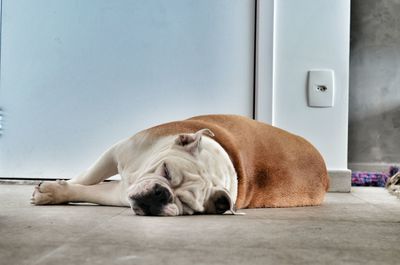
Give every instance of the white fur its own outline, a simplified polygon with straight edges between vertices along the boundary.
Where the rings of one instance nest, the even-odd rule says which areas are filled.
[[[164,207],[162,215],[172,215],[191,214],[195,212],[203,212],[208,199],[215,188],[226,189],[233,203],[237,200],[237,176],[233,165],[228,155],[221,145],[211,138],[206,136],[202,136],[198,151],[194,153],[189,152],[183,147],[176,144],[177,135],[155,138],[150,138],[145,131],[127,139],[119,142],[104,153],[94,165],[81,175],[67,182],[62,188],[57,186],[62,184],[51,182],[47,182],[37,188],[33,196],[33,204],[47,204],[74,201],[83,201],[107,205],[130,206],[131,202],[129,197],[133,195],[147,192],[157,183],[169,189],[173,196],[173,203],[169,204]],[[156,172],[166,163],[171,177],[170,181]],[[118,173],[121,177],[121,181],[109,183],[99,183],[105,179]]]

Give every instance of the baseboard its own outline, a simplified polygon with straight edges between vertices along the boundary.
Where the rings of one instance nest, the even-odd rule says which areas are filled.
[[[399,165],[398,161],[397,163],[348,163],[348,168],[352,170],[352,171],[356,171],[375,172],[388,172],[390,167],[393,166],[399,166]]]
[[[347,169],[343,169],[345,170],[328,170],[328,173],[330,177],[330,187],[328,191],[329,192],[350,192],[351,188],[351,170]]]

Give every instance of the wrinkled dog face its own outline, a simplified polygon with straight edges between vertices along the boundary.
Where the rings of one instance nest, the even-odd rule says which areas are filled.
[[[129,189],[128,194],[132,210],[138,215],[158,215],[165,216],[188,215],[196,213],[221,214],[233,208],[233,204],[229,193],[222,187],[216,187],[211,181],[207,167],[201,157],[201,138],[204,133],[213,136],[211,131],[207,129],[203,129],[193,134],[180,135],[174,142],[165,154],[161,156],[160,161],[157,161],[151,170],[137,179]]]

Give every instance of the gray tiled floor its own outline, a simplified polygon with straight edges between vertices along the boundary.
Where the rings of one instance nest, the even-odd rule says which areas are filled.
[[[355,188],[351,194],[328,193],[324,206],[297,208],[244,210],[245,216],[224,216],[144,217],[134,216],[128,208],[109,207],[88,205],[80,206],[33,206],[28,203],[33,187],[28,185],[0,185],[0,264],[164,264],[400,264],[400,201],[380,188]]]

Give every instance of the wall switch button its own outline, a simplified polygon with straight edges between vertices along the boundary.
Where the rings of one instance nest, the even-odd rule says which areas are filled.
[[[334,107],[334,70],[310,70],[308,73],[308,107]]]

